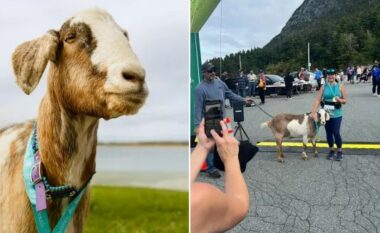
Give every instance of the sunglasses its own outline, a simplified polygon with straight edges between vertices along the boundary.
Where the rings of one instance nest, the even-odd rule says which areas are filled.
[[[215,67],[213,68],[208,69],[204,72],[208,73],[211,73],[216,72],[216,68]]]
[[[327,75],[334,75],[336,73],[335,69],[328,69],[327,71]]]

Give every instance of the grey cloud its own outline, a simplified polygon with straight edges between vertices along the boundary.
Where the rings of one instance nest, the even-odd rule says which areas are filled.
[[[277,35],[298,6],[300,6],[303,0],[280,1],[276,0],[257,0],[259,1],[243,0],[236,1],[232,0],[223,0],[222,4],[218,5],[200,32],[202,59],[204,60],[219,56],[219,36],[222,35],[222,56],[242,50],[249,49],[255,47],[261,47],[268,43],[273,37]],[[222,16],[219,8],[222,7]]]

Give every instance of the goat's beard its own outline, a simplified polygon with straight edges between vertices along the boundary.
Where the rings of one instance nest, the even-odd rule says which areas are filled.
[[[107,120],[112,118],[116,118],[125,115],[135,115],[144,104],[145,103],[146,95],[139,96],[117,95],[112,95],[107,97],[107,106],[103,118]]]

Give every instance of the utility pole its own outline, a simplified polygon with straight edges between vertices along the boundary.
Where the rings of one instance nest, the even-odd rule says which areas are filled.
[[[239,63],[240,71],[242,69],[241,56],[240,54],[239,56]]]
[[[311,64],[310,61],[310,44],[308,41],[308,70],[310,71]]]

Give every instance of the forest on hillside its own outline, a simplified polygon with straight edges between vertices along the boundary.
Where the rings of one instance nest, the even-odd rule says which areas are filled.
[[[227,55],[223,58],[214,58],[210,60],[219,70],[235,74],[239,68],[239,55],[241,58],[242,67],[246,72],[253,69],[256,74],[260,69],[264,70],[268,73],[282,74],[287,71],[299,70],[300,67],[307,67],[307,43],[310,42],[310,60],[312,64],[311,68],[333,67],[339,69],[343,69],[349,65],[373,64],[374,60],[380,59],[380,5],[373,5],[373,7],[363,9],[351,14],[339,15],[339,17],[326,17],[296,30],[280,34],[273,38],[271,42],[264,47],[240,51],[236,53]]]

